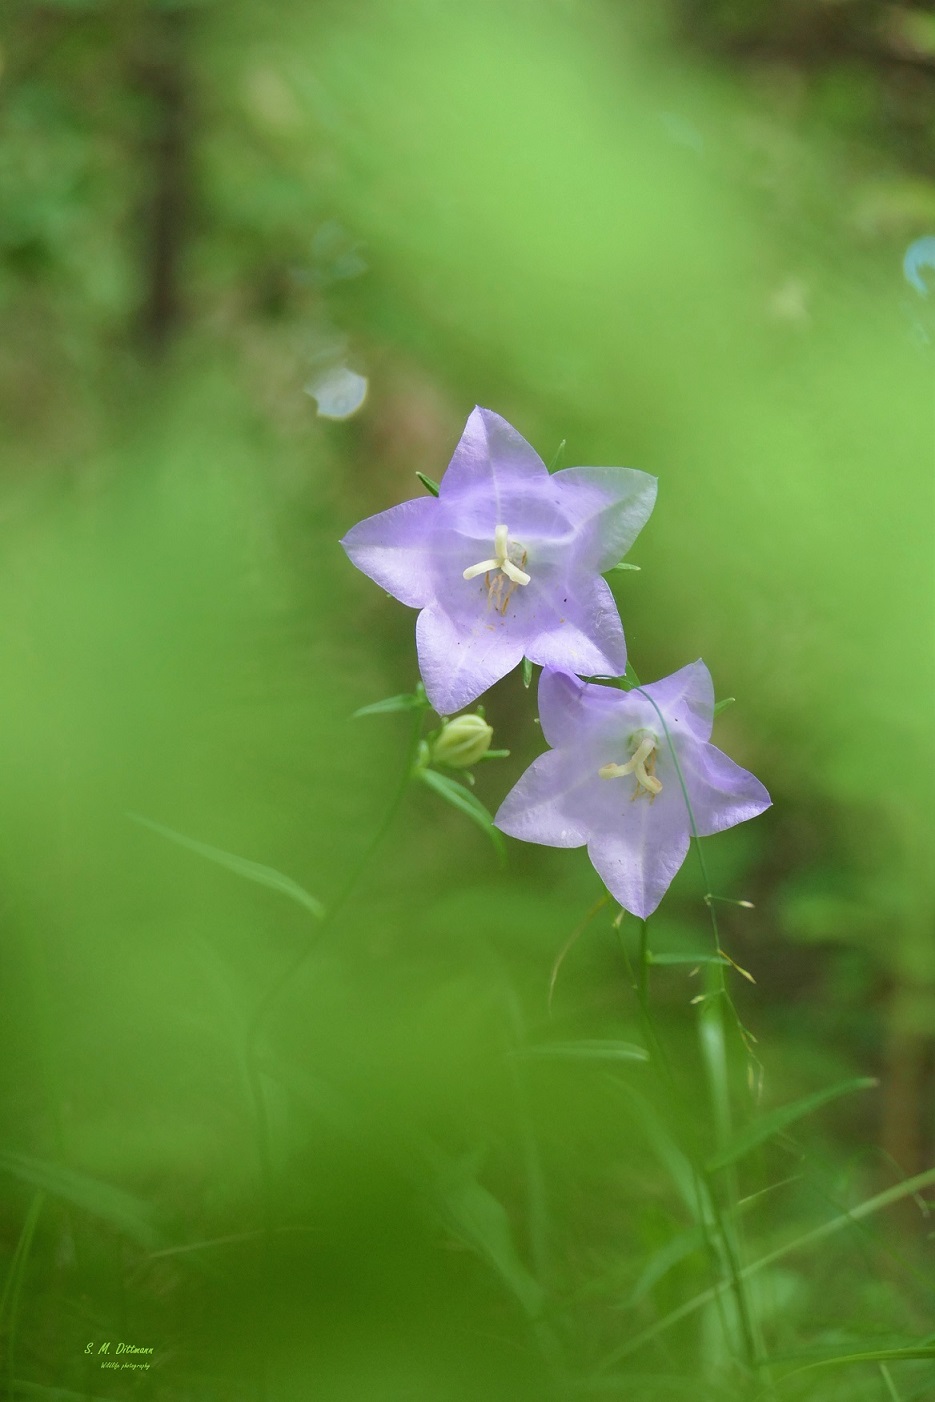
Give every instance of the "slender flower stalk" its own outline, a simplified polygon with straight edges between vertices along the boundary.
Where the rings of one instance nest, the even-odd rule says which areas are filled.
[[[722,961],[719,957],[705,965],[706,991],[699,1003],[699,1032],[713,1113],[718,1150],[723,1150],[731,1136],[731,1115],[729,1077],[723,1011],[725,1002],[732,1012],[746,1050],[750,1053],[749,1036],[741,1023],[728,991]],[[741,1264],[742,1245],[739,1229],[739,1192],[735,1169],[731,1162],[724,1171],[724,1189],[727,1202],[726,1212],[719,1204],[718,1186],[711,1174],[705,1174],[716,1216],[731,1288],[734,1294],[748,1365],[769,1384],[771,1380],[769,1367],[761,1363],[764,1353],[763,1342]],[[630,668],[637,684],[634,689],[652,705],[669,746],[677,779],[684,800],[692,840],[699,866],[712,928],[715,956],[721,955],[721,941],[711,885],[701,844],[697,818],[677,747],[673,744],[667,718],[651,688],[643,688]],[[645,958],[645,941],[640,954]]]
[[[260,1177],[262,1185],[264,1294],[271,1298],[275,1277],[273,1246],[276,1227],[274,1205],[275,1178],[272,1160],[269,1119],[262,1081],[258,1047],[261,1032],[283,990],[292,983],[299,971],[319,946],[325,934],[353,894],[364,871],[392,825],[412,781],[424,718],[424,710],[415,709],[409,742],[400,780],[378,828],[353,867],[338,894],[318,921],[314,932],[286,967],[273,981],[259,1001],[245,1032],[243,1046],[243,1063],[254,1109]],[[266,1396],[265,1373],[261,1383],[261,1393]]]

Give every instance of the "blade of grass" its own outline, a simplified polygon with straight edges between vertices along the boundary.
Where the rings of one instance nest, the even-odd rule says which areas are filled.
[[[731,999],[722,966],[716,961],[705,966],[705,995],[699,1005],[698,1026],[716,1131],[716,1142],[721,1152],[732,1137],[731,1103],[726,1038],[723,1010],[724,1003],[732,1015],[749,1057],[750,1040]],[[735,1216],[740,1191],[731,1165],[722,1180],[728,1208],[723,1211],[718,1196],[712,1189],[712,1199],[740,1324],[747,1366],[758,1370],[764,1348],[758,1319],[747,1290],[742,1265],[742,1244]],[[665,717],[656,702],[642,687],[629,662],[625,677],[634,676],[636,690],[653,706],[665,736],[687,812],[692,840],[705,890],[716,954],[723,955],[716,913],[708,895],[712,890],[693,809],[678,756]]]
[[[876,1350],[835,1356],[812,1361],[796,1368],[776,1379],[774,1386],[781,1385],[790,1379],[814,1370],[829,1367],[839,1367],[876,1362],[882,1365],[889,1361],[897,1361],[930,1360],[935,1359],[935,1344],[926,1344],[913,1347]],[[766,1393],[759,1393],[754,1402],[766,1397]],[[896,1394],[890,1378],[889,1383],[891,1395]]]
[[[0,1168],[34,1187],[71,1204],[113,1227],[130,1239],[149,1250],[155,1249],[160,1243],[152,1209],[132,1195],[90,1176],[62,1166],[39,1160],[14,1152],[1,1152]]]
[[[863,1203],[781,1246],[743,1268],[743,1277],[747,1279],[797,1251],[806,1250],[847,1227],[935,1184],[935,1167],[866,1200]],[[683,1319],[688,1317],[731,1287],[730,1281],[723,1281],[689,1300],[606,1356],[598,1366],[598,1373],[610,1368]]]
[[[512,1292],[529,1318],[534,1320],[540,1315],[544,1301],[543,1290],[521,1261],[516,1248],[509,1216],[502,1203],[464,1166],[451,1161],[439,1163],[440,1170],[430,1194],[435,1209],[444,1224],[453,1235],[487,1261]]]
[[[324,917],[324,905],[292,879],[272,868],[196,840],[136,813],[128,813],[129,818],[167,839],[217,864],[250,881],[276,891],[294,901],[320,920]]]
[[[738,1161],[753,1149],[783,1130],[793,1123],[811,1113],[830,1101],[860,1090],[875,1088],[879,1083],[876,1078],[863,1078],[851,1079],[807,1096],[780,1108],[762,1117],[747,1127],[706,1164],[706,1171],[712,1173]]]
[[[885,1362],[881,1361],[879,1365],[881,1374],[889,1396],[892,1402],[902,1402]]]
[[[586,1039],[581,1041],[545,1043],[529,1045],[517,1050],[514,1055],[530,1058],[552,1058],[578,1060],[649,1062],[649,1054],[645,1048],[624,1041],[592,1039]]]
[[[647,964],[654,966],[704,965],[716,963],[728,966],[732,962],[723,955],[713,955],[709,953],[694,954],[664,953],[655,954],[650,951],[647,955]]]
[[[15,1382],[14,1373],[14,1362],[19,1301],[28,1260],[39,1217],[46,1195],[41,1189],[35,1194],[22,1229],[0,1303],[0,1325],[7,1319],[6,1329],[7,1379],[9,1392],[12,1397]]]

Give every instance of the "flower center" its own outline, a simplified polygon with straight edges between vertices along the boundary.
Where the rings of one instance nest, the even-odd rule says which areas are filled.
[[[530,582],[531,576],[523,570],[527,557],[527,550],[517,542],[510,540],[508,525],[499,524],[495,527],[494,542],[494,557],[480,562],[463,571],[463,577],[467,582],[483,574],[489,599],[503,615],[511,595],[516,585],[527,586]],[[495,571],[495,579],[490,577]]]
[[[646,731],[638,732],[631,740],[632,756],[625,764],[607,763],[598,770],[599,777],[606,779],[618,778],[633,774],[637,780],[631,798],[632,802],[648,792],[651,803],[662,790],[662,784],[655,776],[656,746],[656,737]]]

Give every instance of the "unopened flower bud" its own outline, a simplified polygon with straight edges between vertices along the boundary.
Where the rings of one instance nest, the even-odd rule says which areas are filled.
[[[467,768],[482,759],[489,749],[493,735],[493,729],[480,714],[466,714],[446,722],[432,744],[431,757],[434,763],[456,768]]]

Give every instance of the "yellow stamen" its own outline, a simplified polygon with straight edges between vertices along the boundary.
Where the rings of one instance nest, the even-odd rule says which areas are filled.
[[[651,802],[662,790],[662,783],[654,776],[655,758],[655,737],[645,736],[639,743],[630,760],[623,764],[608,763],[602,766],[598,772],[599,777],[606,779],[618,778],[632,774],[638,780],[630,801],[637,799],[645,792],[649,793]]]
[[[463,577],[467,582],[481,574],[485,574],[498,569],[514,585],[528,585],[531,578],[510,556],[509,528],[504,524],[499,524],[495,527],[494,542],[495,556],[470,567],[463,572]],[[520,551],[520,564],[525,564],[526,551],[514,543],[514,550]]]

